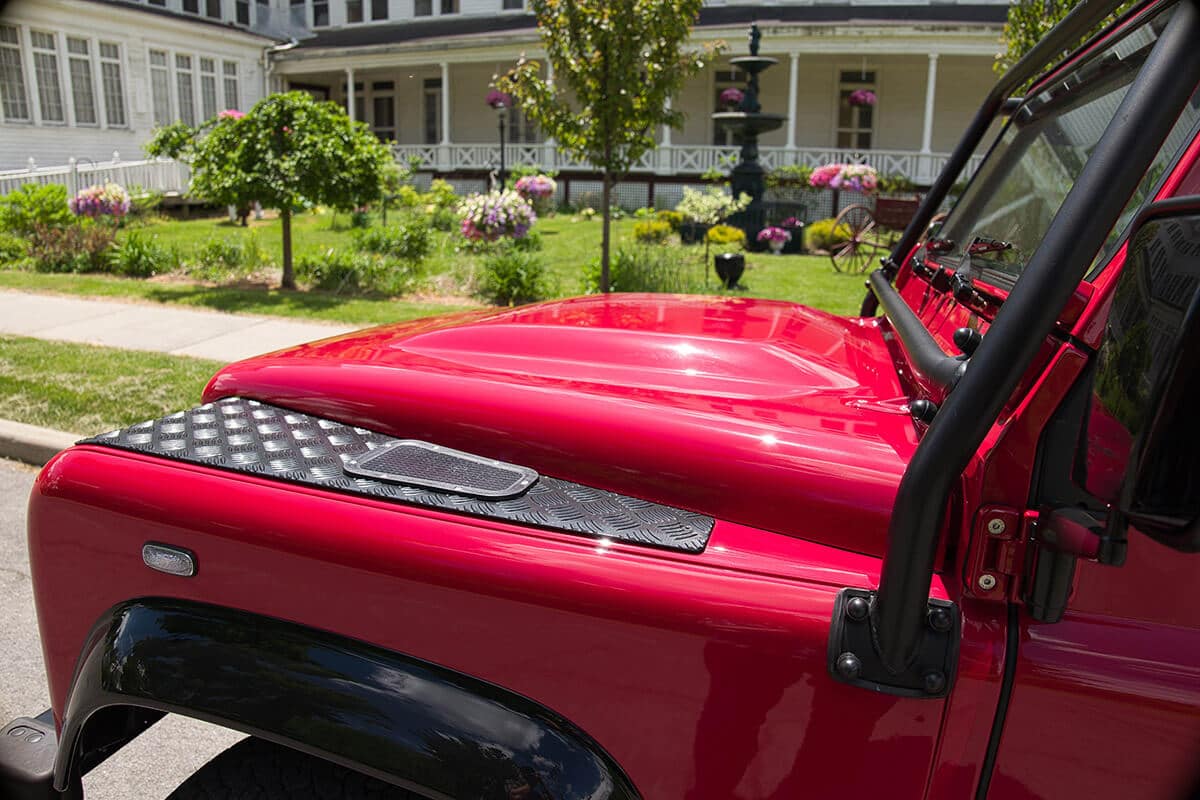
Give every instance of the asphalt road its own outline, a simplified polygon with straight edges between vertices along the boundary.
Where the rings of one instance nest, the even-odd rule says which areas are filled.
[[[0,607],[5,611],[0,631],[0,726],[17,716],[34,716],[49,706],[37,628],[28,563],[25,529],[26,504],[37,470],[14,462],[0,460]],[[85,800],[160,800],[207,760],[243,737],[239,734],[185,718],[169,716],[84,778]]]

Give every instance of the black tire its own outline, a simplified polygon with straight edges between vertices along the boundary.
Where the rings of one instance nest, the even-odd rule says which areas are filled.
[[[166,800],[336,800],[340,798],[362,798],[366,800],[423,800],[420,796],[354,771],[251,736],[224,751],[191,776],[172,793]]]

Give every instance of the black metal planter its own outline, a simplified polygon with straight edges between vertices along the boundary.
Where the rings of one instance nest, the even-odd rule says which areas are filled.
[[[737,253],[723,253],[714,256],[714,264],[715,270],[725,288],[732,289],[737,288],[738,282],[745,269],[745,258],[743,254]]]

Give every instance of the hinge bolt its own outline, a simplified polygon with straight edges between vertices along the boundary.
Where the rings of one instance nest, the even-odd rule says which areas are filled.
[[[860,597],[851,597],[847,603],[845,609],[845,613],[849,619],[860,622],[866,619],[870,611],[870,607],[866,598]]]
[[[978,584],[981,589],[985,591],[990,591],[995,588],[997,581],[993,575],[985,573],[979,577]]]
[[[994,518],[988,521],[987,528],[988,532],[992,535],[1002,535],[1006,530],[1006,523],[1001,518]]]
[[[924,691],[930,695],[936,695],[941,693],[946,687],[946,678],[941,672],[935,671],[931,671],[924,674],[922,679]]]
[[[852,652],[843,652],[836,660],[835,668],[840,676],[847,680],[854,680],[858,678],[861,673],[861,663],[858,657]]]

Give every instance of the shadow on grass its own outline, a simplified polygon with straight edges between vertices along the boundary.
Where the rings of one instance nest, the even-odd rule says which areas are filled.
[[[295,291],[264,287],[259,288],[206,287],[202,286],[176,287],[149,290],[145,295],[147,299],[165,303],[183,303],[235,313],[242,312],[270,313],[282,309],[313,312],[329,312],[341,309],[358,301],[386,302],[387,298],[380,297],[336,295],[328,293]]]

